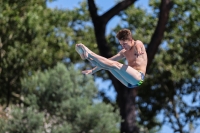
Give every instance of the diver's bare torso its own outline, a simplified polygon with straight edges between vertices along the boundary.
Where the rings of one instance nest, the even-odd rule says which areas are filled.
[[[142,54],[138,55],[137,54],[135,45],[137,45],[138,41],[136,41],[136,42],[130,50],[126,50],[124,49],[121,51],[124,56],[126,59],[128,63],[128,65],[132,67],[138,71],[142,72],[144,74],[146,73],[147,59],[147,54],[144,46],[143,44],[141,51],[142,49]]]

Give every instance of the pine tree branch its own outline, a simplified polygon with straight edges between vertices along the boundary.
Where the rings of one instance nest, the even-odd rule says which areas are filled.
[[[99,17],[97,13],[97,8],[95,4],[94,0],[88,0],[89,11],[92,19],[93,21],[93,22],[97,19],[98,21],[99,18],[97,17]]]
[[[12,93],[11,95],[14,99],[19,101],[19,103],[22,103],[26,106],[30,106],[30,105],[22,100],[18,94]]]
[[[164,32],[166,27],[166,25],[168,21],[170,9],[172,8],[173,4],[174,3],[170,0],[163,0],[161,1],[160,10],[159,19],[155,30],[150,42],[147,49],[148,61],[147,70],[148,72],[149,67],[151,64],[157,51],[158,51],[158,48],[161,43],[162,40],[164,36]]]
[[[101,16],[104,20],[106,24],[111,18],[120,13],[120,11],[124,10],[134,3],[136,0],[124,0],[122,1],[117,4],[112,8],[102,15],[103,16]]]
[[[124,0],[120,2],[113,7],[102,15],[103,16],[99,16],[97,13],[97,8],[95,4],[94,0],[88,0],[88,4],[90,13],[94,23],[94,21],[98,21],[98,19],[103,19],[103,20],[105,24],[113,17],[118,14],[119,14],[119,12],[126,9],[127,8],[137,0]]]
[[[177,131],[181,133],[183,133],[183,127],[180,121],[179,115],[176,110],[178,109],[176,109],[176,105],[173,99],[172,102],[172,110],[174,114],[174,116],[177,122],[178,128],[178,130]]]

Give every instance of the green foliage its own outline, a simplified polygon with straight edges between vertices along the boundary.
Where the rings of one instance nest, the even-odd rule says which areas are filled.
[[[36,70],[43,70],[56,64],[56,62],[60,61],[69,56],[69,48],[65,40],[66,36],[59,36],[59,34],[71,32],[71,29],[66,27],[64,23],[69,20],[67,15],[63,11],[57,10],[53,10],[46,8],[45,1],[31,1],[21,2],[15,1],[17,2],[4,1],[1,7],[0,19],[2,20],[0,23],[0,31],[1,37],[2,51],[6,54],[1,55],[1,69],[2,69],[0,81],[1,87],[1,102],[3,105],[6,101],[5,96],[14,97],[15,94],[19,94],[21,87],[20,82],[20,78],[28,74],[28,73],[32,73]],[[15,100],[12,102],[16,102],[16,98]]]
[[[8,131],[11,133],[23,133],[30,132],[37,133],[41,133],[43,129],[42,124],[43,124],[44,114],[42,113],[40,113],[32,108],[27,108],[21,109],[17,107],[16,108],[12,110],[12,116],[9,116],[13,118],[11,118],[5,123],[6,125],[3,131],[5,132]]]
[[[50,9],[46,7],[46,1],[36,0],[23,1],[19,2],[19,1],[0,0],[1,5],[0,12],[0,48],[1,54],[0,59],[1,63],[0,70],[1,77],[0,78],[1,89],[0,98],[1,96],[0,103],[4,105],[11,103],[19,103],[20,101],[18,95],[20,94],[21,90],[20,78],[22,78],[32,74],[38,70],[44,70],[51,67],[55,66],[57,62],[64,61],[65,63],[69,63],[81,60],[78,54],[74,54],[75,52],[74,47],[75,43],[82,42],[86,44],[92,44],[90,48],[94,48],[97,53],[93,30],[89,23],[90,19],[89,14],[86,7],[86,2],[81,3],[80,7],[73,10],[68,10]]]
[[[43,132],[62,133],[93,132],[98,133],[102,133],[106,132],[117,133],[119,130],[116,124],[119,124],[120,120],[117,112],[113,112],[114,108],[110,105],[107,105],[103,103],[94,103],[94,100],[97,94],[97,90],[94,84],[93,80],[91,76],[84,76],[78,71],[73,68],[73,66],[66,68],[64,64],[58,63],[53,69],[49,69],[44,72],[39,71],[33,75],[27,78],[22,79],[22,84],[23,88],[21,97],[28,106],[26,106],[22,103],[19,107],[15,106],[11,106],[11,113],[9,113],[10,117],[6,120],[4,127],[4,131],[7,131],[11,133],[23,133],[30,132],[39,133]]]
[[[51,71],[47,70],[43,73],[39,73],[36,75],[26,79],[22,80],[22,83],[25,89],[23,91],[24,97],[24,101],[28,104],[32,104],[37,103],[39,106],[40,110],[44,110],[46,109],[48,110],[50,114],[56,114],[54,113],[61,109],[63,114],[66,110],[65,109],[70,107],[74,112],[78,111],[77,108],[86,106],[87,104],[91,104],[92,101],[88,101],[88,99],[92,99],[97,91],[91,78],[90,79],[89,81],[82,75],[77,71],[74,71],[70,66],[68,71],[63,65],[64,64],[59,64]],[[70,97],[77,97],[74,99],[70,99]],[[26,93],[29,91],[33,92],[32,93]],[[35,96],[31,94],[35,92]],[[71,107],[70,103],[74,103]],[[75,102],[80,101],[80,104]],[[62,109],[59,107],[63,107]],[[71,114],[69,114],[70,118]]]

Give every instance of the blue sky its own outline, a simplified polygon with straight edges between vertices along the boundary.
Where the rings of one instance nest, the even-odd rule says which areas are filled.
[[[50,8],[57,8],[55,7],[62,9],[72,9],[76,7],[78,7],[78,3],[84,0],[56,0],[56,1],[49,3],[47,3],[47,6]],[[97,85],[99,90],[105,90],[110,98],[114,100],[116,95],[116,94],[113,87],[112,86],[110,90],[105,89],[111,84],[111,81],[104,81],[100,78],[99,78],[95,81]],[[108,10],[115,5],[117,0],[96,0],[95,2],[98,7],[100,7],[100,11],[98,12],[100,15],[106,11]],[[149,0],[137,0],[139,1],[135,2],[135,6],[139,6],[143,9],[150,13],[151,12],[151,8],[148,6],[149,2]],[[113,17],[108,23],[106,31],[107,35],[119,22],[119,18],[117,17]],[[161,130],[160,133],[173,133],[173,131],[169,126],[165,125],[164,125]],[[192,133],[200,133],[200,127],[199,127]],[[157,117],[160,119],[164,118],[163,117],[163,115],[161,114]]]
[[[56,8],[67,9],[72,9],[76,7],[78,7],[78,3],[84,0],[57,0],[54,2],[48,3],[48,7],[53,8],[58,7]],[[96,0],[95,2],[98,7],[100,8],[99,15],[100,15],[106,11],[108,10],[115,5],[117,0]],[[149,12],[151,11],[149,5],[148,7],[149,0],[137,0],[139,1],[135,2],[135,5],[147,10]],[[119,18],[116,16],[112,18],[108,23],[106,33],[109,33],[112,28],[113,28],[118,24],[115,22],[119,22]]]

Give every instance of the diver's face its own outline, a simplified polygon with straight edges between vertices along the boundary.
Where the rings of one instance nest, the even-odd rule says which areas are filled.
[[[119,40],[119,42],[124,49],[126,50],[130,50],[132,46],[132,40]]]

